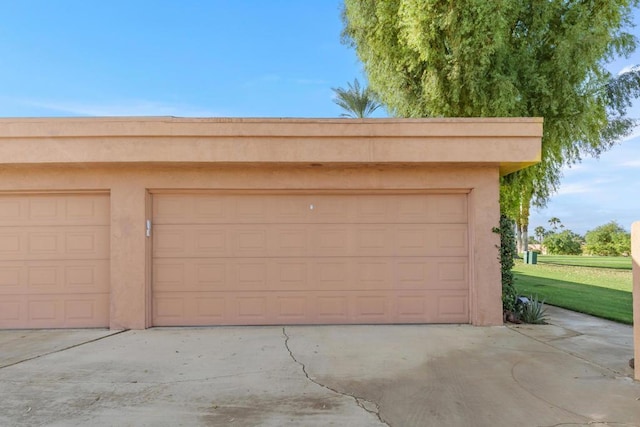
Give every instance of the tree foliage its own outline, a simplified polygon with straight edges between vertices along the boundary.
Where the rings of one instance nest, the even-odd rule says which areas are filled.
[[[628,56],[635,48],[635,38],[624,30],[631,20],[631,10],[638,0],[458,0],[451,2],[432,0],[345,0],[343,38],[355,49],[365,68],[371,86],[385,106],[395,115],[405,117],[520,117],[544,117],[542,163],[504,177],[500,200],[504,213],[517,220],[520,228],[527,228],[529,205],[543,206],[559,183],[562,166],[579,161],[583,155],[597,155],[630,132],[635,122],[625,116],[631,99],[640,93],[640,72],[637,68],[620,76],[614,76],[605,68],[606,62],[617,56]]]
[[[354,118],[364,118],[369,116],[382,105],[377,100],[375,94],[367,87],[362,87],[356,78],[353,84],[348,83],[348,89],[340,88],[332,88],[335,94],[334,102],[342,108],[345,112],[340,116]]]
[[[585,236],[585,252],[592,255],[609,256],[629,255],[631,250],[631,235],[615,221],[612,221],[587,232]]]
[[[541,247],[544,243],[544,239],[547,234],[547,232],[544,227],[540,226],[538,226],[534,229],[534,233],[538,241],[541,245]]]
[[[558,233],[553,232],[548,234],[544,239],[544,243],[547,253],[554,255],[578,255],[582,254],[582,247],[584,240],[581,236],[569,230],[563,230],[562,232]]]

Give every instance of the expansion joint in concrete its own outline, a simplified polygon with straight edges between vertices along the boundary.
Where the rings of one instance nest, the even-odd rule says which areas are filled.
[[[531,335],[528,335],[522,332],[518,328],[510,327],[508,328],[515,332],[528,338],[536,341],[546,346],[562,352],[571,356],[579,359],[584,362],[588,364],[605,370],[613,374],[612,377],[617,377],[624,376],[624,373],[615,370],[611,368],[597,363],[591,360],[576,353],[571,352],[564,349],[560,347],[553,345],[554,342],[558,342],[562,339],[574,337],[572,336],[546,341]],[[584,334],[579,333],[574,336],[579,336]]]
[[[87,344],[102,340],[106,338],[111,337],[129,331],[129,329],[125,329],[116,331],[107,335],[103,336],[76,344],[72,345],[52,351],[41,354],[14,362],[0,367],[0,369],[4,369],[13,366],[29,361],[36,359],[53,354],[65,351],[74,348]]]
[[[319,382],[310,377],[307,371],[305,364],[299,361],[295,356],[289,346],[289,340],[290,338],[286,331],[286,327],[282,327],[282,332],[285,339],[284,343],[285,347],[293,361],[300,366],[303,373],[308,380],[313,383],[336,394],[347,397],[352,398],[360,408],[376,417],[379,421],[381,423],[387,426],[392,427],[388,422],[384,420],[380,414],[380,409],[378,404],[355,395],[337,390]]]

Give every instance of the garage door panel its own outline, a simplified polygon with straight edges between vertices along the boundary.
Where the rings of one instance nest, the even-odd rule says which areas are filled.
[[[328,259],[319,259],[312,264],[312,273],[315,280],[316,289],[323,290],[344,289],[348,288],[351,282],[351,265],[348,259],[342,258],[330,258]]]
[[[189,258],[207,256],[232,257],[256,257],[313,256],[317,257],[332,256],[466,256],[468,252],[468,239],[466,225],[460,224],[449,225],[419,224],[396,226],[335,224],[331,225],[310,225],[303,228],[299,226],[286,227],[266,224],[256,225],[229,225],[217,224],[208,226],[198,225],[178,225],[156,226],[154,233],[154,256],[158,258]]]
[[[104,293],[109,291],[109,264],[107,260],[89,261],[72,260],[74,261],[60,261],[53,263],[45,261],[0,262],[0,295],[22,294],[35,295],[42,293],[51,294],[79,294]]]
[[[4,328],[18,328],[23,327],[25,306],[24,297],[20,296],[3,296],[0,300],[0,324]]]
[[[283,257],[287,257],[306,256],[311,255],[311,248],[310,235],[314,234],[311,226],[290,225],[286,226],[276,225],[271,231],[268,236],[268,253]]]
[[[308,317],[313,313],[314,308],[310,302],[311,297],[308,293],[296,292],[281,292],[274,296],[272,304],[274,309],[274,319],[276,323],[308,323]]]
[[[467,224],[467,219],[468,211],[466,194],[433,194],[420,197],[415,197],[395,196],[394,205],[396,208],[397,216],[394,218],[395,222],[408,223],[428,223],[445,224],[454,223]]]
[[[468,213],[467,198],[465,194],[457,194],[455,195],[436,195],[432,196],[430,206],[430,218],[433,223],[457,223],[466,224],[468,221]]]
[[[406,291],[396,292],[385,290],[377,292],[362,292],[347,290],[335,291],[287,292],[236,292],[230,293],[208,292],[197,292],[187,295],[167,293],[157,293],[154,298],[154,321],[156,325],[169,326],[224,324],[250,325],[298,323],[302,324],[315,323],[324,324],[347,323],[463,323],[468,321],[468,294],[464,291],[449,290],[431,291]]]
[[[462,224],[456,225],[413,224],[405,226],[399,226],[394,229],[396,238],[395,245],[396,255],[405,256],[468,256],[467,235],[467,226]]]
[[[441,289],[451,289],[468,290],[468,264],[466,258],[430,257],[422,257],[420,258],[401,258],[395,261],[395,268],[396,274],[394,283],[396,289],[406,290]]]
[[[64,275],[65,289],[69,292],[81,294],[86,293],[108,293],[110,288],[110,266],[108,260],[84,261],[75,260],[64,264]]]
[[[24,265],[14,263],[0,262],[0,294],[9,294],[23,292],[26,287],[26,280],[24,279],[26,272]]]
[[[172,296],[171,294],[166,296],[159,293],[154,296],[153,304],[154,318],[158,320],[156,324],[170,326],[177,325],[184,322],[184,319],[188,319],[190,314],[196,311],[192,308],[185,304],[185,302],[195,302],[195,298],[190,295],[190,299],[179,295]]]
[[[404,291],[397,294],[395,299],[396,309],[396,318],[399,323],[463,323],[468,322],[468,292],[464,290],[436,290],[434,291]]]
[[[392,300],[384,294],[378,295],[358,295],[354,296],[354,321],[361,323],[365,323],[370,322],[375,323],[387,321],[387,319],[393,318],[392,311]]]
[[[360,255],[365,256],[391,256],[396,255],[397,251],[393,244],[394,240],[394,233],[391,227],[382,225],[358,225],[350,232],[353,234],[352,241],[354,247],[349,250],[349,255],[354,256]]]
[[[316,308],[315,317],[317,323],[346,323],[350,320],[349,311],[350,304],[348,295],[338,292],[334,293],[324,292],[314,297],[314,303]]]
[[[455,194],[393,195],[360,195],[356,197],[348,194],[340,195],[319,194],[309,195],[226,195],[190,194],[174,195],[164,194],[155,198],[153,202],[154,218],[156,224],[181,224],[280,223],[313,223],[317,224],[348,223],[356,224],[371,223],[436,223],[440,224],[453,223],[467,224],[468,211],[466,194]],[[379,203],[383,197],[386,203]]]
[[[233,225],[217,224],[213,225],[157,225],[154,230],[153,251],[156,258],[189,258],[206,256],[229,257],[242,256],[246,257],[257,256],[270,256],[274,254],[279,256],[296,255],[309,255],[309,238],[310,230],[299,226],[289,227],[277,227],[262,225],[241,226]]]
[[[109,197],[105,194],[18,194],[12,195],[0,195],[0,294],[2,298],[0,318],[0,328],[29,328],[100,327],[108,326],[109,312],[109,260],[110,256],[109,213]]]
[[[366,258],[362,259],[354,259],[352,268],[353,274],[350,288],[363,291],[372,290],[388,289],[390,283],[393,283],[393,260],[386,258]]]
[[[85,259],[104,258],[109,256],[109,230],[107,226],[102,226],[52,227],[12,227],[10,232],[5,231],[6,227],[0,227],[0,256],[2,260],[67,259]]]
[[[16,295],[4,297],[0,305],[0,324],[4,328],[59,328],[90,327],[104,327],[109,315],[109,294],[95,294],[87,296],[77,295],[70,296],[65,294],[51,295],[42,294],[36,295]]]
[[[388,289],[391,284],[393,289],[407,290],[416,289],[459,289],[466,290],[468,286],[468,266],[466,258],[402,257],[393,258],[383,257],[330,257],[310,259],[303,257],[287,257],[283,258],[223,258],[161,259],[155,260],[153,275],[156,290],[178,289],[182,291],[212,290],[225,291],[243,290],[254,291],[268,290],[273,291],[327,290],[348,288],[353,290]]]
[[[248,228],[234,230],[233,234],[234,248],[233,256],[243,257],[268,256],[269,254],[267,246],[267,230],[260,227],[246,227]]]
[[[0,256],[4,259],[19,259],[25,256],[23,254],[26,250],[21,234],[12,228],[4,227],[0,229]]]
[[[438,317],[444,319],[459,319],[465,317],[468,310],[468,300],[466,295],[458,294],[460,295],[445,294],[441,294],[437,296],[438,312]]]
[[[54,226],[69,225],[73,226],[88,225],[103,225],[109,223],[109,198],[104,195],[89,195],[62,197],[58,194],[49,195],[1,195],[0,200],[0,224],[14,226]]]
[[[156,225],[154,228],[153,249],[154,257],[161,258],[189,258],[207,256],[225,256],[231,253],[228,234],[232,232],[222,227],[214,226],[199,226],[191,225],[187,226],[173,225]]]
[[[351,252],[351,238],[352,230],[346,225],[330,225],[328,226],[316,226],[313,230],[314,238],[312,238],[313,252],[309,255],[316,256],[349,256]]]
[[[227,222],[227,204],[225,198],[221,196],[214,199],[206,197],[197,197],[193,195],[184,194],[186,195],[164,195],[153,199],[154,224],[193,224],[217,222]]]
[[[395,323],[468,322],[468,258],[467,203],[465,194],[378,195],[252,194],[185,194],[154,196],[154,210],[153,265],[153,324],[158,325],[332,323]]]

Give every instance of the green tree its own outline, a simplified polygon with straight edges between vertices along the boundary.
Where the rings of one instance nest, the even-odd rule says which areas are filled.
[[[612,221],[587,232],[585,236],[586,245],[585,246],[585,252],[592,255],[609,256],[629,255],[631,250],[631,235],[615,221]]]
[[[551,227],[553,232],[557,232],[558,228],[563,228],[563,226],[560,219],[556,217],[553,217],[549,219],[548,222]]]
[[[555,255],[578,255],[582,254],[582,247],[584,240],[581,236],[569,230],[564,230],[558,233],[551,233],[545,237],[545,245],[547,253]]]
[[[598,155],[632,130],[635,122],[626,116],[631,99],[640,93],[640,72],[637,68],[617,77],[606,70],[606,63],[618,56],[628,56],[635,48],[636,39],[624,30],[631,22],[631,11],[639,0],[603,0],[581,1],[553,0],[458,0],[454,2],[430,0],[345,0],[343,37],[356,51],[365,68],[371,87],[392,114],[404,117],[496,117],[537,116],[545,119],[541,163],[502,178],[501,205],[503,211],[515,220],[520,242],[526,242],[530,206],[543,206],[558,186],[563,166],[579,161],[585,155]]]
[[[335,94],[334,102],[342,108],[345,112],[340,116],[354,118],[364,118],[369,116],[382,105],[377,101],[375,94],[367,87],[362,87],[356,78],[352,84],[348,83],[348,89],[340,88],[332,88]]]
[[[543,245],[545,236],[546,236],[547,232],[544,227],[540,226],[538,226],[534,229],[534,233],[540,244]]]

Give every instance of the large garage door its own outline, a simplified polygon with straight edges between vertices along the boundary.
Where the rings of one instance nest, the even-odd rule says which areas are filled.
[[[49,194],[45,195],[19,194],[15,195],[0,195],[0,328],[54,328],[77,327],[104,327],[109,325],[109,195],[83,194]]]
[[[469,317],[467,194],[337,194],[156,194],[153,198],[153,325],[164,325],[355,323],[468,323]]]

